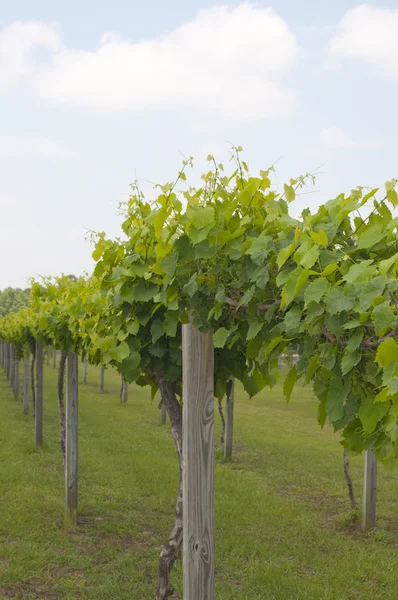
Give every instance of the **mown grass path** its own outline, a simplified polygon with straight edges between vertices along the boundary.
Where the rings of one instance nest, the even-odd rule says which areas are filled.
[[[44,450],[36,452],[32,417],[23,415],[21,403],[13,398],[4,374],[0,374],[0,598],[28,600],[150,600],[155,596],[158,555],[172,525],[178,474],[174,446],[167,427],[159,427],[157,402],[151,403],[148,391],[131,385],[128,405],[119,405],[120,380],[116,373],[106,373],[106,393],[99,393],[99,371],[89,368],[88,385],[80,385],[79,526],[73,533],[63,530],[64,485],[62,459],[58,443],[58,423],[55,370],[45,366],[44,409]],[[321,431],[316,422],[316,403],[307,389],[300,389],[287,407],[279,387],[249,401],[238,387],[236,398],[235,447],[233,463],[223,464],[221,448],[216,447],[216,600],[397,600],[398,594],[398,476],[380,472],[378,492],[378,530],[364,535],[343,517],[350,511],[343,471],[342,450],[331,430]],[[358,502],[362,491],[362,458],[351,460],[351,469]],[[181,565],[173,572],[177,598],[181,598]],[[219,418],[216,412],[216,443],[219,436]]]

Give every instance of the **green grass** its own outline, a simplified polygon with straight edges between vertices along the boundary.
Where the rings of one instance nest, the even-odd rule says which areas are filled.
[[[4,375],[0,375],[0,599],[135,600],[155,598],[158,554],[172,526],[178,474],[174,446],[167,427],[158,427],[157,402],[150,403],[148,391],[130,385],[128,405],[118,404],[119,378],[115,373],[106,373],[106,393],[99,393],[99,371],[89,370],[89,385],[80,387],[79,528],[68,532],[63,529],[63,468],[58,442],[58,424],[55,370],[45,367],[44,449],[36,452],[32,417],[23,415],[21,403],[13,399]],[[338,438],[329,430],[321,431],[316,422],[316,403],[307,388],[300,389],[287,407],[279,386],[250,401],[237,389],[235,428],[235,453],[232,463],[223,463],[220,445],[216,446],[216,600],[327,600],[398,599],[398,517],[397,513],[398,479],[380,470],[378,493],[378,528],[365,535],[348,519],[349,505]],[[351,470],[358,502],[361,498],[362,458],[351,460]],[[177,598],[181,598],[181,564],[173,573]],[[216,412],[216,441],[219,436],[219,418]]]

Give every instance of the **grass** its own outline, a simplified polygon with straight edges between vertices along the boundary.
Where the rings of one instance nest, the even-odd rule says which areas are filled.
[[[21,403],[14,399],[2,373],[0,383],[0,599],[99,600],[147,600],[155,597],[158,554],[172,526],[178,474],[174,446],[167,427],[158,427],[157,402],[150,403],[148,391],[130,385],[128,405],[119,405],[119,376],[106,372],[106,393],[99,393],[99,372],[89,368],[88,385],[80,387],[79,526],[74,532],[63,529],[63,465],[58,443],[58,421],[56,395],[56,372],[50,367],[45,367],[44,448],[37,452],[34,446],[33,418],[23,415]],[[223,463],[221,447],[216,444],[216,600],[396,600],[398,596],[398,555],[397,478],[380,470],[378,490],[378,529],[365,535],[351,521],[343,471],[342,450],[332,430],[320,430],[316,422],[316,404],[308,388],[299,389],[288,407],[283,401],[280,386],[249,401],[238,387],[236,403],[234,459],[231,463]],[[362,458],[351,460],[351,470],[358,502],[361,494]],[[177,598],[182,598],[182,573],[180,563],[173,573]],[[219,418],[216,412],[216,442],[219,438]]]

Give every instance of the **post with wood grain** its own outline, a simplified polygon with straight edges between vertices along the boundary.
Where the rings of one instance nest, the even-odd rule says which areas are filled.
[[[14,372],[13,389],[14,395],[17,399],[19,396],[19,360],[16,355],[14,358]]]
[[[126,380],[123,380],[123,393],[122,395],[123,403],[127,403],[128,399],[128,384]]]
[[[103,392],[104,392],[104,367],[101,366],[100,371],[100,391]]]
[[[235,381],[234,377],[231,377],[229,383],[231,386],[227,395],[226,412],[225,437],[224,438],[224,460],[230,460],[232,456],[233,442],[233,428],[234,406],[234,395]]]
[[[66,409],[66,441],[65,464],[65,486],[66,500],[65,523],[66,527],[74,527],[77,523],[78,495],[78,355],[73,352],[68,352],[67,361]]]
[[[8,377],[10,384],[11,388],[13,389],[14,376],[15,372],[14,359],[14,348],[12,344],[10,344],[9,351],[9,358],[8,373]]]
[[[43,444],[43,363],[44,361],[43,346],[36,341],[36,379],[35,402],[35,424],[36,446],[40,448]]]
[[[83,384],[87,384],[87,380],[88,362],[87,357],[84,357],[83,362]]]
[[[23,386],[23,397],[22,395],[23,403],[23,410],[25,414],[28,414],[29,394],[29,372],[30,364],[29,357],[24,357],[24,363]]]
[[[374,452],[374,446],[373,444],[365,451],[364,466],[363,501],[362,524],[362,529],[367,530],[374,528],[376,523],[376,500],[377,478],[377,461]]]
[[[183,351],[183,523],[183,564],[184,600],[214,600],[214,450],[213,446],[214,426],[214,353],[211,329],[204,333],[198,331],[190,324],[184,324],[182,333]]]

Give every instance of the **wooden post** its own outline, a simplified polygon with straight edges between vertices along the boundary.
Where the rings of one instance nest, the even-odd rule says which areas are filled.
[[[66,506],[65,523],[67,527],[76,526],[77,522],[78,492],[78,354],[69,351],[67,359],[67,375],[66,398],[66,441],[65,464],[65,480]]]
[[[104,367],[101,366],[100,371],[100,391],[103,392],[104,392]]]
[[[47,346],[47,365],[51,364],[50,363],[50,346]]]
[[[230,392],[227,397],[226,408],[226,423],[225,427],[224,450],[224,459],[227,460],[231,459],[232,455],[233,443],[233,428],[234,406],[234,392],[235,382],[234,377],[230,377],[231,387]]]
[[[12,351],[11,344],[9,343],[7,343],[6,362],[6,374],[9,381],[10,379],[10,367],[11,363]]]
[[[24,357],[24,366],[23,389],[23,410],[25,414],[28,414],[29,392],[29,370],[30,364],[29,357]]]
[[[83,366],[83,384],[87,384],[87,376],[88,364],[87,357],[84,357]]]
[[[55,348],[52,350],[54,351],[53,354],[53,367],[55,370],[56,366],[57,350],[56,348]]]
[[[160,407],[159,416],[159,424],[161,425],[165,425],[166,423],[166,418],[167,412],[165,404],[164,405],[163,400]]]
[[[183,562],[184,600],[214,600],[214,449],[213,445],[214,427],[214,355],[212,337],[212,331],[201,333],[193,328],[191,324],[184,324],[182,329],[183,355],[183,527]]]
[[[19,362],[18,358],[14,355],[14,370],[13,389],[14,395],[17,399],[19,395]]]
[[[10,384],[11,388],[13,389],[15,371],[14,362],[14,348],[12,344],[10,344],[9,351],[9,358],[8,373],[8,377]]]
[[[35,405],[35,422],[36,444],[37,448],[43,446],[43,364],[44,360],[43,351],[43,346],[36,342],[36,382]]]
[[[377,477],[377,461],[374,452],[374,446],[373,444],[365,451],[364,466],[363,509],[362,520],[362,528],[366,530],[374,528],[376,523],[376,499]]]

